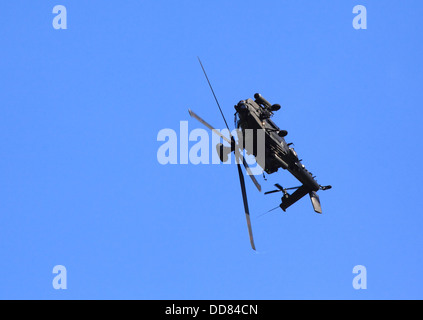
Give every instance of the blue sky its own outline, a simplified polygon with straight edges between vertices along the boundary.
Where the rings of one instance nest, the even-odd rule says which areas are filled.
[[[421,139],[423,63],[422,28],[423,4],[419,1],[253,1],[41,1],[6,1],[1,4],[0,97],[0,299],[41,299],[422,299],[423,267]],[[257,252],[250,249],[236,167],[228,165],[162,165],[157,162],[158,132],[165,127],[178,131],[180,121],[189,120],[189,130],[202,127],[188,116],[189,107],[218,128],[225,127],[197,60],[200,55],[230,125],[233,121],[234,104],[259,92],[270,101],[283,105],[272,120],[289,132],[287,142],[294,142],[296,151],[321,184],[333,184],[333,190],[319,193],[324,213],[316,215],[306,197],[285,212],[275,211],[258,219],[259,215],[279,204],[280,196],[259,194],[247,179],[247,189]],[[275,183],[293,187],[297,182],[282,170],[260,181],[265,192]],[[357,4],[366,5],[368,30],[354,30],[352,8]],[[59,3],[67,7],[67,30],[54,30],[52,8]],[[52,285],[54,265],[64,265],[67,270],[67,290],[55,290]],[[352,284],[356,264],[367,268],[367,290],[355,290]]]

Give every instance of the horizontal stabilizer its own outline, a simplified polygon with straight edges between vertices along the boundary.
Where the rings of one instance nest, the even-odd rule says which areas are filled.
[[[309,193],[312,204],[315,211],[316,212],[320,214],[322,213],[321,205],[320,202],[319,197],[315,191],[313,191]]]

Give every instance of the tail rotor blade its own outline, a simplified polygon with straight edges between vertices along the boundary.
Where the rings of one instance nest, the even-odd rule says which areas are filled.
[[[264,195],[270,194],[278,192],[281,192],[281,190],[273,190],[271,191],[265,192]]]
[[[280,184],[276,183],[275,186],[280,190],[274,190],[263,193],[266,194],[264,195],[273,193],[277,192],[281,192],[281,191],[285,193],[288,190],[296,190],[300,188],[301,186],[294,187],[288,188],[283,188]]]
[[[254,242],[251,224],[248,204],[244,177],[242,171],[241,166],[238,162],[237,164],[238,172],[239,176],[242,194],[245,212],[246,216],[247,224],[249,235],[251,246],[253,250],[256,250]]]
[[[280,185],[281,184],[276,183],[275,186],[282,191],[285,189]]]

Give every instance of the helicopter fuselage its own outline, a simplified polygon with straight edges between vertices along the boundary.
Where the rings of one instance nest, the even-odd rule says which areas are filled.
[[[260,130],[264,130],[265,136],[265,160],[264,164],[259,163],[263,168],[266,173],[271,174],[275,172],[280,168],[287,170],[305,186],[311,191],[318,191],[320,186],[311,173],[305,167],[301,162],[295,150],[285,141],[284,137],[288,133],[280,129],[270,118],[273,114],[270,104],[260,96],[256,95],[256,100],[249,99],[240,101],[235,107],[238,117],[237,128],[243,132],[247,129]],[[252,144],[245,144],[245,149],[247,153],[257,156],[257,148]],[[263,99],[265,103],[260,100]]]

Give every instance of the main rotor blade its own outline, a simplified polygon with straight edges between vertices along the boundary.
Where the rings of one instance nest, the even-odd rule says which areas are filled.
[[[226,126],[230,133],[230,130],[223,113],[217,98],[215,94],[213,89],[206,72],[201,61],[199,57],[197,57],[208,83],[219,109],[224,121]]]
[[[196,119],[201,123],[211,130],[220,137],[231,145],[231,140],[230,140],[226,137],[219,131],[217,130],[204,120],[190,109],[189,108],[189,112],[190,116]]]
[[[240,154],[240,156],[242,159],[244,167],[245,167],[248,174],[251,179],[258,190],[260,193],[261,191],[261,185],[260,185],[251,171],[250,167],[249,166],[244,157]]]
[[[245,182],[241,167],[241,166],[238,162],[237,165],[239,176],[242,194],[244,206],[246,217],[249,234],[250,241],[252,249],[256,250],[254,242],[251,224],[247,198],[246,190],[245,186]]]

